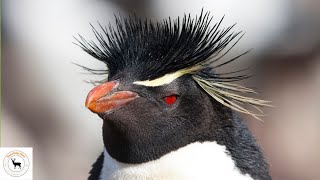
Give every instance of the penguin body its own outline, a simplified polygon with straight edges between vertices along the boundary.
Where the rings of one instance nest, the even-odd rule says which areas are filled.
[[[102,71],[84,68],[92,73],[107,74],[108,78],[89,92],[86,101],[86,107],[99,116],[103,121],[103,138],[105,149],[94,165],[90,173],[89,179],[113,180],[138,179],[208,179],[247,180],[252,179],[267,180],[271,179],[268,172],[268,167],[259,148],[246,126],[237,115],[236,111],[248,114],[258,118],[257,114],[240,106],[247,103],[257,109],[269,102],[240,95],[244,93],[254,93],[253,90],[231,83],[247,77],[239,75],[229,76],[241,71],[222,74],[215,73],[216,69],[233,61],[245,53],[219,64],[215,64],[241,39],[234,40],[241,33],[229,33],[233,26],[219,30],[222,20],[210,28],[211,19],[208,13],[201,13],[199,17],[193,19],[189,16],[185,16],[180,23],[179,18],[172,23],[170,18],[159,23],[144,21],[136,17],[122,18],[116,18],[117,29],[103,29],[103,34],[94,29],[93,30],[99,42],[87,41],[82,37],[78,40],[79,46],[92,56],[105,63],[107,67],[107,71]],[[230,49],[224,50],[232,40],[236,41]]]
[[[243,174],[236,166],[225,146],[219,145],[215,142],[195,142],[171,152],[156,160],[140,164],[128,164],[119,162],[111,157],[105,149],[104,154],[104,160],[100,175],[100,179],[108,179],[112,180],[131,179],[144,180],[151,179],[164,180],[162,179],[181,180],[192,180],[196,179],[209,180],[215,179],[242,180],[253,180],[249,174]]]

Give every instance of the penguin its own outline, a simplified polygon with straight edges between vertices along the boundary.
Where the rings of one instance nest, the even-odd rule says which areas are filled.
[[[209,12],[202,12],[194,19],[190,14],[176,19],[169,18],[158,22],[142,19],[134,15],[126,17],[115,16],[115,27],[111,26],[105,27],[99,24],[100,30],[92,26],[97,41],[87,40],[79,35],[76,44],[89,54],[106,65],[105,70],[98,70],[82,67],[91,72],[102,75],[106,78],[90,91],[86,99],[85,106],[103,120],[103,133],[104,150],[93,165],[88,180],[163,180],[196,179],[207,180],[270,180],[269,170],[261,149],[239,115],[238,112],[249,114],[259,119],[260,114],[254,111],[263,106],[269,106],[270,101],[253,98],[246,94],[255,93],[252,89],[238,85],[234,82],[247,78],[247,75],[238,75],[242,70],[233,72],[217,73],[217,69],[230,63],[249,52],[249,50],[233,58],[222,61],[227,53],[232,49],[243,36],[243,32],[232,32],[234,25],[221,29],[223,18],[212,26],[212,17]]]

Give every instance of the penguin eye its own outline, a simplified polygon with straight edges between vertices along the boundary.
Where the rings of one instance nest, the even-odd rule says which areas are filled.
[[[176,101],[177,99],[177,95],[172,95],[164,97],[164,99],[165,103],[169,105],[173,105]]]

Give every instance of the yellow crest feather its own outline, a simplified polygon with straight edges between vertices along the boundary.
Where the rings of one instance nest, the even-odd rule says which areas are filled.
[[[261,120],[262,119],[258,117],[264,116],[262,111],[259,107],[267,106],[272,107],[272,105],[268,104],[272,101],[268,101],[254,98],[240,95],[236,93],[257,93],[253,90],[236,84],[224,82],[212,82],[194,75],[192,78],[212,97],[220,103],[236,111],[243,113],[248,114],[254,117],[259,120]],[[261,113],[256,113],[247,109],[242,106],[240,106],[244,104],[248,104],[250,105],[260,112]]]

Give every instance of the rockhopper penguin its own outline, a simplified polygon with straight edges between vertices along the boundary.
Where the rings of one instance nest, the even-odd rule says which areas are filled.
[[[92,56],[106,64],[106,71],[83,68],[97,74],[106,74],[107,78],[89,92],[85,103],[86,107],[103,119],[103,138],[105,149],[94,164],[89,176],[89,180],[158,179],[242,180],[256,179],[263,180],[271,179],[268,172],[268,168],[261,151],[245,124],[237,115],[237,111],[259,118],[259,114],[245,107],[250,106],[259,110],[258,106],[268,105],[268,101],[248,97],[243,93],[254,93],[254,90],[232,83],[248,77],[244,75],[236,75],[239,71],[217,74],[216,69],[237,59],[245,53],[233,58],[222,61],[223,58],[242,37],[243,32],[231,32],[234,25],[224,29],[220,28],[223,18],[214,25],[210,26],[212,18],[209,13],[201,12],[200,16],[193,18],[189,15],[184,15],[183,19],[169,19],[158,22],[153,22],[149,20],[142,20],[135,16],[123,17],[115,17],[116,26],[101,27],[100,23],[101,32],[92,26],[97,42],[86,40],[80,35],[76,44]]]

